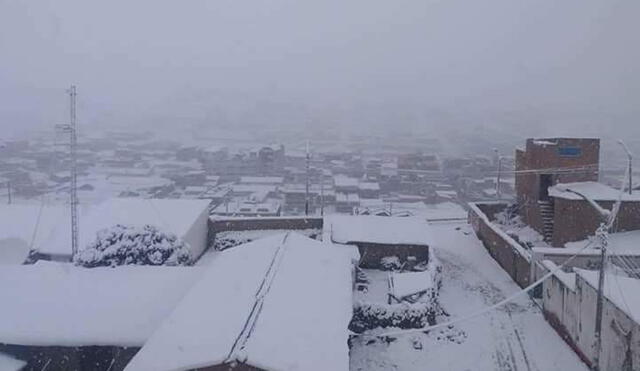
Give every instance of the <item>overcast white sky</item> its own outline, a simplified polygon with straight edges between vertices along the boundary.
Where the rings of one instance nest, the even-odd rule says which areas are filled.
[[[87,125],[197,122],[215,125],[222,122],[242,124],[278,122],[294,125],[302,121],[331,121],[363,126],[394,121],[398,125],[440,120],[443,112],[458,116],[458,122],[491,121],[494,112],[511,112],[509,119],[494,125],[517,125],[540,117],[548,122],[570,122],[574,125],[598,118],[619,129],[638,124],[640,89],[640,2],[636,0],[484,0],[480,1],[378,0],[200,0],[176,1],[0,0],[0,129],[49,125],[67,119],[65,88],[72,83],[78,84],[81,120]]]

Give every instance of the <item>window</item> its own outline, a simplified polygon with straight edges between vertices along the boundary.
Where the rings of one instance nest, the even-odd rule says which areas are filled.
[[[579,157],[581,154],[581,148],[577,147],[559,147],[558,150],[558,154],[563,157]]]

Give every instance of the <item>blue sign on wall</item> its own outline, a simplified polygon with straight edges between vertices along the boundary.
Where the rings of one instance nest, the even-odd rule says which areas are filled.
[[[559,147],[558,149],[558,153],[560,156],[571,157],[577,157],[581,155],[581,148],[577,147]]]

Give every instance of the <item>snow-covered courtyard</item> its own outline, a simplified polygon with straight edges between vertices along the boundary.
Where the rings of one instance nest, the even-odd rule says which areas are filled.
[[[451,326],[435,329],[429,333],[415,332],[383,338],[359,336],[352,339],[351,358],[351,371],[398,370],[402,371],[425,370],[471,370],[530,371],[539,370],[586,371],[587,368],[544,319],[541,311],[525,294],[509,304],[475,318],[456,323]],[[434,237],[438,258],[443,267],[440,302],[445,314],[438,317],[438,323],[464,317],[488,307],[521,290],[489,255],[466,223],[433,224]],[[368,274],[370,280],[386,280],[387,274]],[[385,287],[383,282],[376,287]]]

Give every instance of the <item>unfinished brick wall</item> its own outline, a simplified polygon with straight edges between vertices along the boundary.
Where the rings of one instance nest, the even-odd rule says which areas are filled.
[[[553,246],[560,247],[569,242],[582,240],[594,235],[601,222],[600,216],[594,208],[587,202],[583,200],[572,200],[556,198],[554,208],[555,212],[554,225],[554,230],[552,242]],[[614,227],[617,232],[640,230],[640,202],[622,202]],[[597,203],[606,209],[611,210],[615,202],[613,201],[603,201]]]
[[[581,138],[546,138],[544,139],[527,139],[525,150],[516,150],[516,178],[515,176],[517,198],[520,214],[525,222],[539,232],[543,234],[543,225],[538,204],[541,191],[541,177],[549,175],[552,184],[588,181],[598,181],[599,152],[600,146],[599,139]],[[581,168],[590,167],[584,170],[577,170],[569,172],[559,172],[553,169]],[[577,154],[571,155],[572,151],[565,151],[568,149],[576,150]]]

